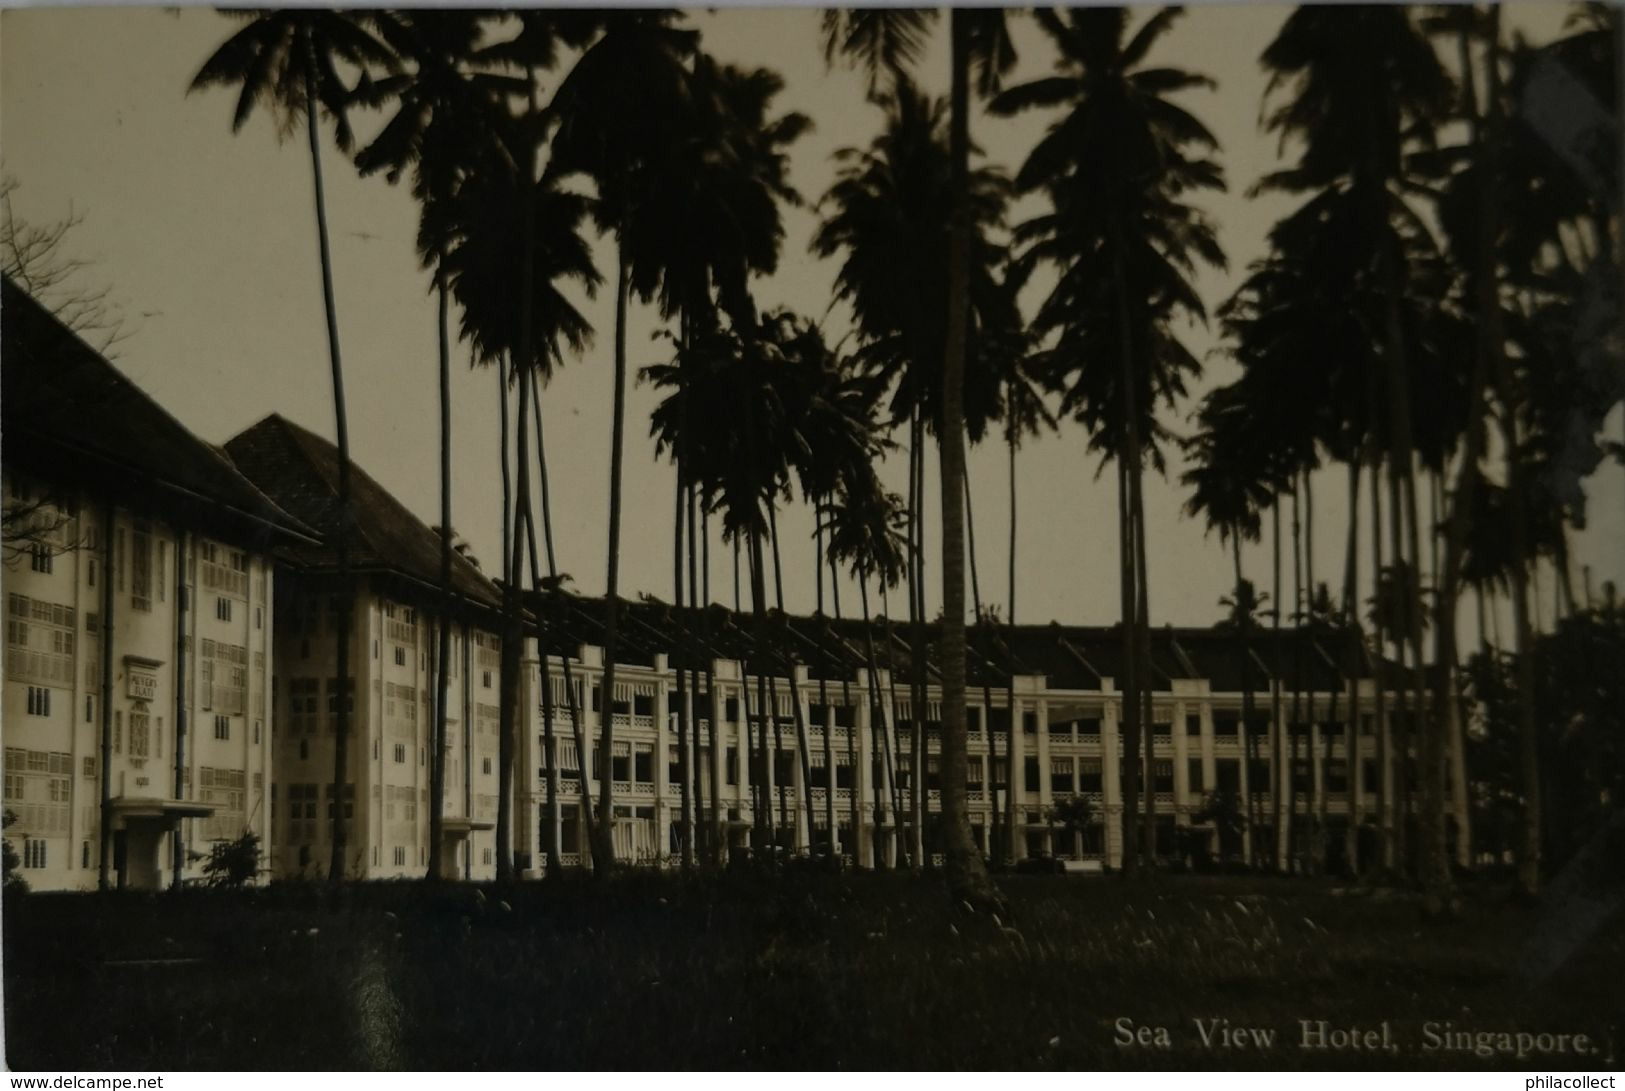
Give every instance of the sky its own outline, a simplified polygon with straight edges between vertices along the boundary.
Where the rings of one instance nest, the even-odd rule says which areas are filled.
[[[263,112],[232,135],[233,95],[221,90],[186,93],[193,74],[234,25],[208,8],[44,8],[0,12],[0,151],[18,216],[39,223],[81,214],[67,249],[88,262],[88,281],[109,286],[128,318],[131,335],[118,346],[114,363],[198,435],[219,444],[273,411],[331,439],[334,429],[308,154],[302,132],[288,139]],[[436,309],[413,249],[417,210],[404,188],[362,179],[325,138],[323,152],[353,459],[429,524],[439,519]],[[754,285],[758,303],[821,318],[830,344],[849,330],[845,308],[830,306],[836,263],[809,254],[819,199],[835,178],[834,151],[869,142],[882,124],[857,72],[824,64],[816,9],[722,9],[692,14],[704,48],[726,62],[776,69],[787,81],[776,107],[808,114],[815,126],[790,153],[791,179],[805,203],[787,210],[780,268]],[[1112,625],[1119,617],[1115,487],[1075,423],[1025,444],[1018,460],[1017,621]],[[1183,100],[1217,135],[1230,189],[1200,202],[1218,223],[1229,269],[1200,274],[1196,286],[1211,311],[1234,290],[1286,202],[1246,193],[1277,161],[1277,142],[1258,127],[1266,79],[1256,62],[1288,8],[1227,4],[1192,8],[1160,43],[1152,60],[1209,74],[1218,87]],[[559,566],[583,593],[605,588],[612,373],[613,292],[586,305],[598,335],[592,348],[557,373],[543,395]],[[1152,623],[1200,626],[1217,620],[1233,579],[1226,546],[1185,515],[1177,454],[1166,480],[1148,476],[1145,498]],[[500,567],[501,499],[496,376],[454,348],[454,523],[491,573]],[[672,468],[656,461],[647,423],[657,397],[647,386],[629,385],[620,586],[624,595],[672,596]],[[969,453],[976,554],[984,602],[1007,604],[1009,509],[1006,452],[996,441]],[[1575,580],[1588,565],[1594,586],[1625,579],[1625,471],[1608,465],[1589,482],[1590,524],[1575,540]],[[1347,482],[1340,467],[1315,476],[1315,578],[1339,583],[1347,524]],[[786,606],[796,612],[814,608],[812,513],[797,502],[780,515]],[[977,114],[972,135],[990,161],[1013,171],[1048,123],[1042,114],[1002,120]],[[1206,373],[1163,422],[1182,434],[1203,392],[1238,374],[1211,330],[1185,331]],[[668,353],[653,309],[634,305],[629,326],[629,374]],[[926,490],[928,610],[941,604],[935,448],[929,451]],[[1031,21],[1016,19],[1017,81],[1044,73],[1055,57]],[[1544,41],[1561,27],[1562,9],[1547,4],[1509,7],[1507,22]],[[945,94],[948,64],[945,29],[937,30],[919,68],[922,86]],[[712,544],[711,597],[733,603],[732,554]],[[1269,589],[1268,541],[1245,551],[1247,575]],[[890,487],[905,491],[906,459],[896,456],[882,471]],[[855,585],[842,583],[842,606],[856,608]],[[611,249],[599,241],[599,268],[612,269]],[[364,138],[379,122],[363,114],[355,122]],[[1031,199],[1016,207],[1016,219],[1038,210]],[[1550,575],[1541,590],[1550,616]],[[1619,409],[1606,426],[1618,438]]]

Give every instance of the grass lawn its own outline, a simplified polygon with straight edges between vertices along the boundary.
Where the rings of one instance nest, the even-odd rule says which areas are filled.
[[[1424,925],[1412,898],[1309,881],[1171,876],[1138,882],[1058,876],[1003,876],[1015,924],[1008,930],[952,906],[934,879],[861,875],[706,878],[630,875],[611,883],[530,884],[509,892],[375,883],[336,891],[292,884],[238,893],[8,896],[4,908],[6,1060],[13,1069],[560,1068],[942,1068],[1305,1067],[1603,1069],[1625,1052],[1625,924],[1617,918],[1544,979],[1528,980],[1517,968],[1530,937],[1550,935],[1542,910],[1512,904],[1498,888],[1469,889],[1456,922]],[[1599,1053],[1515,1053],[1423,1050],[1429,1021],[1438,1030],[1586,1034]],[[1301,1020],[1325,1021],[1326,1043],[1357,1027],[1346,1049],[1303,1049]],[[1242,1027],[1275,1032],[1272,1046],[1236,1045],[1256,1038]]]

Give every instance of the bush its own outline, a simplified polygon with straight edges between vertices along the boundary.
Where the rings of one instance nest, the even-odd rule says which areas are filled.
[[[24,892],[29,889],[28,885],[18,872],[21,864],[21,859],[10,839],[6,838],[3,842],[3,889],[8,892]],[[6,810],[0,823],[4,828],[8,828],[18,819],[14,811]]]
[[[203,873],[208,886],[220,888],[239,888],[253,880],[258,873],[260,856],[258,835],[247,830],[241,837],[233,841],[221,841],[214,844],[207,860],[203,866]]]

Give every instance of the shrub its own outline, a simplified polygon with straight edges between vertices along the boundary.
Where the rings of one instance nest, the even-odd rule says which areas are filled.
[[[254,879],[258,872],[260,855],[259,840],[256,834],[251,831],[246,831],[241,837],[233,841],[221,841],[214,844],[207,860],[203,866],[205,881],[210,887],[234,888],[241,887]]]

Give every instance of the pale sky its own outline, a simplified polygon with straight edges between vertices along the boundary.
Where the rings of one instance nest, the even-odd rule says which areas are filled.
[[[185,94],[192,75],[235,25],[209,9],[9,9],[0,16],[0,149],[19,215],[41,222],[83,212],[70,246],[124,305],[133,329],[115,363],[202,438],[219,444],[273,410],[331,439],[333,425],[308,157],[302,134],[280,145],[271,118],[259,114],[234,138],[229,126],[234,97],[225,91]],[[417,212],[405,190],[356,174],[327,140],[323,147],[354,459],[429,523],[439,518],[435,307],[412,249]],[[816,124],[791,155],[792,180],[810,206],[788,211],[780,272],[756,285],[758,302],[820,317],[829,305],[835,266],[807,253],[817,219],[810,207],[834,179],[833,150],[869,142],[882,121],[854,71],[824,68],[815,9],[725,9],[693,17],[706,49],[725,61],[773,68],[787,79],[778,109],[805,112]],[[1026,443],[1019,465],[1018,621],[1113,624],[1119,617],[1115,484],[1110,473],[1099,478],[1080,426],[1067,422],[1059,434]],[[1160,43],[1151,60],[1208,73],[1220,88],[1185,100],[1219,137],[1231,192],[1205,201],[1231,259],[1228,273],[1203,275],[1198,286],[1211,311],[1234,289],[1283,204],[1243,195],[1275,163],[1276,143],[1257,128],[1265,81],[1256,60],[1288,9],[1261,4],[1194,8]],[[602,593],[605,581],[613,297],[605,291],[586,313],[599,332],[594,349],[562,369],[544,395],[559,564],[585,593]],[[1148,476],[1146,496],[1153,624],[1209,624],[1232,583],[1228,553],[1201,523],[1182,518],[1177,456],[1167,481]],[[492,574],[501,558],[496,378],[454,349],[454,522]],[[648,428],[653,392],[629,388],[621,591],[671,597],[672,469],[655,461]],[[977,552],[985,601],[1006,603],[1008,512],[1005,451],[997,442],[970,453]],[[1594,586],[1625,579],[1625,473],[1609,465],[1589,482],[1591,527],[1576,538],[1575,579],[1590,564]],[[1316,478],[1316,580],[1340,583],[1347,514],[1345,474],[1337,468]],[[780,515],[788,608],[813,608],[811,512],[798,503]],[[1008,121],[977,116],[972,133],[992,161],[1014,170],[1046,122],[1039,115]],[[1188,341],[1209,370],[1167,423],[1183,433],[1202,392],[1237,373],[1200,329]],[[927,461],[928,607],[941,603],[935,448]],[[630,371],[662,357],[654,312],[634,305],[628,338]],[[1018,81],[1042,73],[1054,57],[1032,23],[1017,19]],[[1508,21],[1546,39],[1561,25],[1562,8],[1543,5],[1511,8]],[[946,90],[946,31],[936,32],[920,81],[940,94]],[[730,556],[713,545],[712,598],[732,604]],[[1268,544],[1246,550],[1247,574],[1268,589]],[[824,323],[831,344],[846,332],[846,314],[836,309]],[[885,471],[892,488],[903,493],[906,461],[899,455]],[[599,244],[599,268],[612,272],[611,251]],[[846,584],[842,606],[856,611],[856,589]],[[364,136],[377,122],[361,115],[356,126]],[[1619,436],[1618,409],[1606,427]]]

